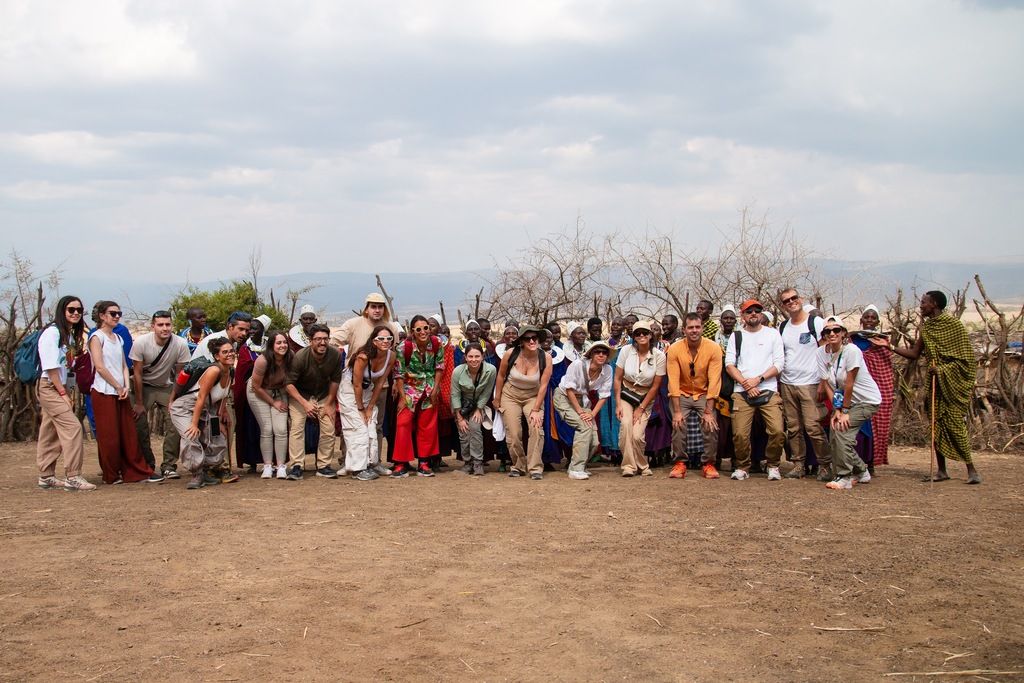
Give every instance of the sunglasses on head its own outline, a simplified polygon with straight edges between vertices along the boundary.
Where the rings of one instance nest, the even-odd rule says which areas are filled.
[[[70,306],[65,309],[67,313],[81,315],[84,311],[84,307],[70,307]]]
[[[823,335],[838,334],[842,334],[843,329],[839,327],[832,327],[821,330]]]

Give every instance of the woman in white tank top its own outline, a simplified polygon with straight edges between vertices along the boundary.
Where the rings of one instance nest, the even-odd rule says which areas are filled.
[[[154,476],[154,470],[147,464],[139,446],[132,403],[129,397],[129,376],[121,337],[113,330],[121,321],[122,311],[117,302],[101,300],[93,307],[92,318],[99,325],[89,338],[88,347],[95,373],[91,391],[91,400],[96,423],[96,435],[99,458],[104,484],[131,483],[150,480],[157,482],[164,480],[162,476]]]
[[[179,395],[179,387],[184,386],[187,376],[184,370],[179,376],[170,407],[171,421],[181,437],[180,463],[192,473],[192,478],[187,485],[187,489],[198,489],[204,486],[221,484],[220,478],[204,472],[204,468],[216,467],[221,461],[227,446],[224,430],[217,417],[221,402],[231,393],[232,375],[236,354],[232,344],[226,337],[216,337],[209,343],[209,350],[215,362],[205,369],[196,383],[185,393]]]
[[[351,351],[346,364],[338,394],[339,409],[345,447],[345,469],[354,474],[354,478],[361,481],[368,481],[390,475],[390,471],[380,463],[376,428],[377,418],[377,403],[387,377],[393,370],[397,357],[393,349],[394,335],[390,325],[376,325],[363,348]]]

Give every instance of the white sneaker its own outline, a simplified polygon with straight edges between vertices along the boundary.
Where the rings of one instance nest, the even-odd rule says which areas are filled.
[[[287,471],[286,467],[282,465],[277,467],[276,476],[277,479],[287,479]]]
[[[274,469],[272,465],[264,465],[262,470],[261,479],[271,479],[274,475]]]
[[[838,477],[826,484],[826,488],[837,490],[848,490],[853,488],[853,483],[850,476],[845,477]]]
[[[860,474],[857,478],[857,482],[863,484],[869,483],[872,479],[871,475],[869,471],[866,470]]]
[[[79,475],[79,476],[68,477],[64,484],[65,490],[72,491],[91,491],[97,489],[96,485],[89,482],[83,477]]]
[[[585,471],[574,471],[570,470],[568,473],[568,478],[575,480],[585,480],[590,478],[590,474]]]
[[[732,472],[731,479],[740,481],[744,480],[749,479],[749,474],[745,470],[737,469]]]
[[[387,477],[391,475],[391,470],[382,464],[378,463],[372,466],[373,471],[377,473],[380,477]]]
[[[767,479],[770,481],[781,481],[782,477],[781,475],[780,468],[776,467],[767,467]]]

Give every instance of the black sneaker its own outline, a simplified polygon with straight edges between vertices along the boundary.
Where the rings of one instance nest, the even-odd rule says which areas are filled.
[[[208,472],[203,472],[203,486],[210,486],[219,485],[222,483],[220,478]]]
[[[303,471],[301,465],[295,465],[288,471],[287,480],[303,480]]]
[[[329,478],[337,478],[338,474],[336,470],[335,470],[329,466],[326,466],[321,468],[316,471],[316,476],[320,477]]]
[[[394,479],[397,478],[405,478],[409,476],[409,468],[404,465],[396,465],[391,474],[390,478]]]
[[[164,470],[162,473],[165,479],[181,479],[180,474],[175,470]]]
[[[163,474],[159,472],[155,471],[149,478],[144,481],[147,483],[162,483],[165,478]]]
[[[417,472],[417,476],[422,477],[434,477],[435,475],[433,471],[430,466],[424,463],[418,468]]]

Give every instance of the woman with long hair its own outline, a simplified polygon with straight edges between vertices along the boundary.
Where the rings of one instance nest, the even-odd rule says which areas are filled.
[[[391,475],[398,478],[408,476],[410,463],[415,459],[419,460],[417,475],[427,477],[435,476],[429,459],[438,455],[438,422],[436,389],[444,369],[444,348],[439,337],[430,334],[430,328],[426,317],[417,314],[410,323],[412,335],[401,344],[398,351],[399,375],[393,392],[399,397],[395,431],[395,443],[393,458],[396,464]]]
[[[278,330],[267,335],[263,352],[256,359],[253,365],[252,374],[246,384],[246,394],[249,406],[259,425],[260,450],[263,463],[262,479],[268,479],[274,476],[274,455],[277,462],[276,477],[280,479],[287,479],[288,443],[288,398],[285,388],[285,381],[294,355],[285,332]]]
[[[363,347],[350,353],[343,374],[338,394],[340,418],[345,446],[345,469],[352,473],[357,480],[367,481],[390,475],[390,471],[380,463],[376,426],[377,422],[378,400],[397,360],[393,349],[395,338],[391,325],[377,325],[373,329],[369,338]]]
[[[100,300],[93,308],[92,317],[98,326],[89,337],[88,347],[95,373],[91,391],[91,399],[96,422],[96,437],[100,464],[104,483],[111,484],[126,482],[132,483],[141,481],[160,482],[165,478],[147,464],[139,445],[132,404],[129,395],[129,375],[122,338],[113,330],[121,321],[122,313],[120,306],[114,301]]]
[[[872,480],[866,464],[856,455],[855,448],[856,438],[861,426],[869,421],[880,405],[882,397],[877,385],[865,368],[863,352],[854,344],[846,344],[847,329],[837,317],[828,317],[822,328],[822,334],[825,344],[817,350],[820,383],[834,409],[831,416],[830,445],[833,479],[826,484],[827,488],[839,490],[852,488],[855,483],[866,483]]]
[[[221,461],[228,444],[217,416],[222,401],[231,393],[232,373],[236,355],[231,342],[226,337],[216,337],[209,344],[209,350],[214,360],[213,364],[205,368],[196,380],[188,372],[192,365],[203,361],[193,360],[179,375],[170,409],[171,421],[181,437],[181,463],[193,475],[187,485],[188,489],[199,489],[206,485],[219,485],[222,479],[205,472],[203,468],[216,467]],[[199,372],[198,367],[193,367],[192,372]]]
[[[646,443],[646,430],[659,389],[666,375],[666,357],[664,353],[651,345],[652,335],[652,321],[639,321],[633,325],[631,336],[632,341],[621,348],[617,356],[614,379],[614,393],[617,417],[619,421],[619,447],[622,453],[622,475],[628,478],[638,474],[649,477],[652,473],[645,453]]]
[[[496,380],[494,406],[502,415],[506,436],[506,443],[513,462],[508,476],[521,477],[528,473],[533,480],[543,479],[542,449],[543,445],[543,405],[552,371],[552,358],[540,348],[541,336],[546,336],[547,332],[531,325],[522,328],[506,354],[502,357]],[[528,424],[528,445],[524,451],[522,421],[525,417]]]
[[[68,395],[68,376],[76,357],[85,353],[85,328],[83,316],[84,310],[81,300],[74,296],[64,296],[57,303],[53,322],[40,333],[37,345],[42,373],[37,385],[37,396],[40,405],[41,419],[37,446],[38,486],[43,489],[64,489],[76,491],[90,491],[97,487],[81,476],[84,454],[82,426],[76,416],[71,399]],[[57,460],[62,454],[64,458],[65,480],[55,477]]]

